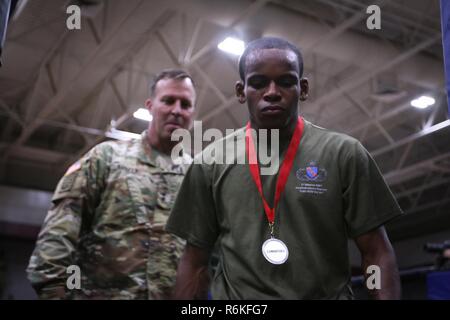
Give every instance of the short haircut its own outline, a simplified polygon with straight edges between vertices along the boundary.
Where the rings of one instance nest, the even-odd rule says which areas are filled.
[[[302,77],[303,71],[303,60],[302,55],[299,49],[295,45],[284,39],[275,37],[264,37],[252,41],[247,45],[239,60],[239,72],[241,80],[245,82],[246,64],[246,60],[249,54],[256,50],[267,49],[274,49],[289,50],[293,52],[297,56],[299,71],[299,77]]]
[[[150,89],[150,96],[154,96],[157,84],[160,80],[166,79],[181,80],[179,81],[186,79],[186,78],[190,79],[195,88],[195,84],[193,78],[185,71],[181,69],[165,69],[155,76],[151,84]]]

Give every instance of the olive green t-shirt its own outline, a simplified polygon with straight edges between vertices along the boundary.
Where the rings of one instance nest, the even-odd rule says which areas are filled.
[[[218,240],[220,262],[211,284],[211,294],[214,299],[343,299],[353,297],[349,286],[351,276],[347,240],[365,233],[402,214],[401,210],[374,161],[366,150],[357,140],[346,135],[332,132],[305,121],[304,132],[286,185],[275,212],[275,237],[281,239],[289,248],[289,258],[284,264],[274,265],[267,261],[262,254],[262,244],[270,237],[268,223],[261,198],[247,164],[219,164],[208,158],[214,145],[232,139],[242,142],[245,138],[244,127],[207,147],[203,152],[207,163],[191,165],[181,186],[166,227],[168,231],[185,239],[193,245],[211,250]],[[268,202],[272,205],[278,173],[271,176],[261,176],[264,193]],[[236,153],[236,159],[246,150],[241,148]],[[230,152],[229,147],[225,147],[225,152]]]

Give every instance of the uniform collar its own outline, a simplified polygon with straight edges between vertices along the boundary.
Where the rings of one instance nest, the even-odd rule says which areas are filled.
[[[148,164],[155,167],[162,167],[169,168],[174,165],[174,161],[172,161],[171,156],[162,153],[157,150],[149,144],[148,135],[147,137],[148,131],[146,130],[141,134],[140,149],[139,147],[138,157],[139,161],[143,163]],[[176,160],[181,160],[182,164],[186,158],[191,158],[184,151],[181,158]]]

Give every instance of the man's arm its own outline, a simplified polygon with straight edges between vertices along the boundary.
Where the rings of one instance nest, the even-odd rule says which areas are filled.
[[[67,266],[74,264],[73,260],[76,245],[81,225],[81,213],[80,200],[68,198],[59,201],[53,205],[52,209],[48,213],[38,239],[27,270],[29,279],[32,285],[41,299],[62,299],[66,298],[66,292]]]
[[[210,280],[208,270],[208,266],[210,251],[208,250],[197,247],[188,243],[186,246],[178,267],[176,283],[173,298],[176,299],[207,299]]]
[[[53,205],[46,217],[27,269],[29,280],[41,299],[56,299],[67,298],[66,293],[67,267],[74,264],[74,259],[81,229],[88,227],[103,187],[104,178],[107,167],[103,160],[104,156],[101,148],[94,148],[84,157],[73,165],[69,169],[59,182],[52,199]]]
[[[399,276],[394,252],[386,233],[384,227],[380,227],[355,238],[356,243],[361,253],[363,274],[367,277],[367,269],[370,265],[374,265],[380,267],[381,285],[381,289],[371,289],[367,288],[369,295],[374,299],[378,300],[397,299],[401,299],[401,289]]]

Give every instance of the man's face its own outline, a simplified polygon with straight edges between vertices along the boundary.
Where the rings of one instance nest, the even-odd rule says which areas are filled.
[[[188,77],[183,79],[161,79],[156,85],[154,95],[146,101],[146,105],[153,117],[151,124],[151,134],[156,134],[162,139],[166,139],[170,140],[171,135],[173,131],[179,128],[189,129],[191,124],[193,115],[196,95],[192,82]]]
[[[298,113],[297,109],[300,92],[299,69],[297,57],[295,53],[289,50],[277,49],[261,49],[251,52],[246,59],[245,86],[240,83],[236,85],[237,96],[242,104],[246,100],[248,105],[251,121],[259,128],[264,128],[271,129],[276,128],[283,129],[294,121],[297,121]]]

